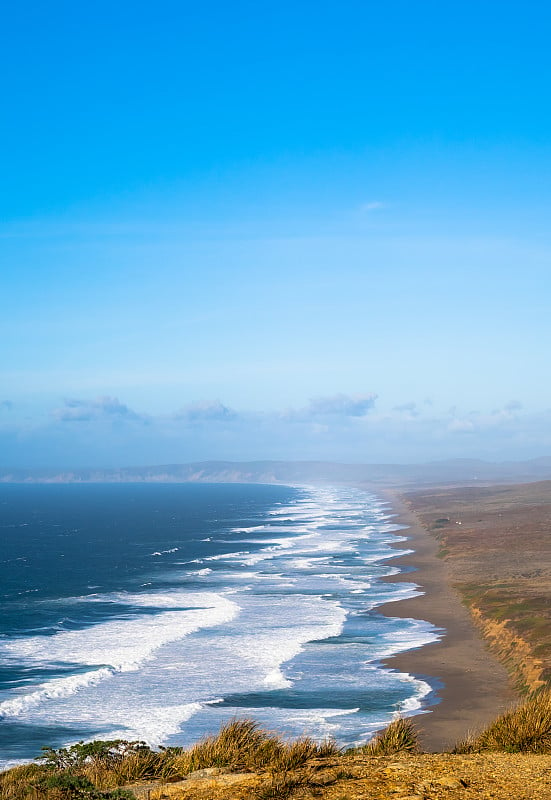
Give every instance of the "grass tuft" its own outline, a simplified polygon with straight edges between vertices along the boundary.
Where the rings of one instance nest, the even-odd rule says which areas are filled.
[[[238,771],[257,768],[271,762],[278,753],[281,746],[279,738],[261,730],[253,720],[245,719],[243,720],[234,720],[222,727],[217,735],[208,736],[188,750],[175,757],[173,763],[174,767],[183,776],[201,769],[213,767],[223,767]]]
[[[373,756],[393,755],[399,753],[414,753],[419,752],[419,735],[415,726],[411,720],[398,717],[383,730],[378,733],[374,738],[365,745],[357,750],[363,754]]]
[[[303,788],[307,783],[304,777],[293,775],[286,773],[278,773],[272,775],[268,781],[263,782],[253,790],[253,794],[254,800],[284,800],[289,797],[299,788]]]
[[[24,765],[0,774],[0,800],[66,800],[70,798],[92,800],[126,800],[124,796],[118,796],[117,787],[149,780],[179,780],[198,770],[215,767],[234,771],[267,772],[272,774],[272,779],[264,787],[268,795],[272,790],[290,793],[292,780],[289,773],[303,766],[310,759],[336,755],[339,751],[334,742],[328,741],[318,745],[313,739],[306,737],[288,743],[277,735],[261,730],[254,721],[249,719],[236,719],[223,726],[216,735],[208,736],[189,749],[173,747],[155,751],[142,742],[126,742],[122,740],[84,742],[62,749],[45,748],[39,764]]]
[[[260,770],[283,771],[297,768],[313,757],[321,757],[337,753],[338,749],[333,742],[327,741],[319,745],[307,737],[288,743],[284,742],[280,737],[262,730],[252,719],[234,720],[223,727],[217,735],[207,737],[190,749],[173,759],[173,768],[183,776],[200,769],[212,767],[222,767],[237,770],[256,771]]]
[[[309,759],[335,756],[340,752],[335,743],[331,741],[327,741],[318,746],[315,741],[308,737],[304,737],[292,742],[282,744],[279,754],[274,758],[273,762],[269,765],[270,769],[283,772],[296,769],[303,766]]]
[[[479,734],[469,736],[464,740],[457,743],[454,749],[453,753],[469,753],[485,751],[526,752],[543,754],[551,753],[551,690],[546,689],[533,694],[525,702],[501,715]]]

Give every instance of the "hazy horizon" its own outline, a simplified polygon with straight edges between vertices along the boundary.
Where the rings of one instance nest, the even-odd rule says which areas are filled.
[[[3,300],[0,376],[0,465],[7,467],[111,467],[216,460],[322,460],[361,463],[417,463],[454,458],[517,461],[551,455],[551,398],[548,364],[551,239],[550,63],[547,32],[551,11],[541,3],[475,4],[346,3],[210,4],[121,2],[115,7],[102,1],[89,8],[66,3],[6,9],[0,59],[5,74],[0,242]]]

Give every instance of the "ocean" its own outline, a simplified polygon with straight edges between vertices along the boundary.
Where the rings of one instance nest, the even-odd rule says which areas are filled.
[[[110,484],[24,485],[0,485],[0,768],[35,758],[43,745],[58,747],[91,738],[143,740],[152,745],[188,745],[234,717],[254,717],[262,726],[293,736],[332,737],[345,746],[364,742],[397,712],[414,713],[423,710],[433,697],[430,684],[382,664],[388,656],[437,640],[440,632],[427,621],[386,617],[377,612],[378,605],[419,593],[414,583],[381,581],[399,570],[388,559],[409,551],[404,533],[386,502],[359,489],[227,484]]]

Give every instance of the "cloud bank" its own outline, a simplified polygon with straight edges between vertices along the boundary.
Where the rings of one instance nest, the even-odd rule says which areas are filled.
[[[52,410],[44,422],[17,426],[8,414],[0,421],[0,443],[3,466],[125,466],[207,460],[311,459],[374,463],[408,463],[459,457],[499,460],[532,458],[551,454],[551,409],[536,413],[526,412],[518,401],[508,400],[500,407],[487,412],[454,407],[438,413],[430,403],[408,399],[385,411],[374,391],[355,394],[338,393],[313,398],[304,405],[293,409],[265,412],[235,409],[219,400],[186,403],[172,413],[157,415],[135,410],[117,397],[105,396],[93,399],[69,398]]]
[[[340,393],[329,397],[320,397],[311,400],[306,411],[312,416],[327,416],[362,417],[374,406],[377,395],[372,393],[351,396]]]
[[[114,397],[104,396],[91,401],[72,398],[65,399],[63,407],[54,409],[51,415],[60,422],[89,422],[95,420],[119,420],[123,419],[130,420],[144,420],[145,416],[138,414]]]
[[[238,413],[223,404],[219,400],[212,402],[204,402],[187,405],[173,415],[175,419],[184,420],[191,423],[196,422],[204,422],[227,421],[233,420],[238,417]]]

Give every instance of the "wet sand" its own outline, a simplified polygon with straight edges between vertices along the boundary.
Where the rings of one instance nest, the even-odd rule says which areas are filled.
[[[396,655],[386,661],[387,666],[423,678],[427,677],[433,686],[435,677],[439,684],[436,693],[440,703],[426,707],[431,711],[417,717],[416,721],[422,730],[422,745],[425,750],[434,752],[448,749],[470,732],[480,729],[515,701],[516,696],[510,685],[507,671],[492,655],[453,588],[445,562],[437,556],[438,544],[403,502],[398,492],[385,490],[384,495],[398,515],[396,522],[410,527],[403,532],[409,541],[398,543],[397,547],[412,547],[414,553],[392,560],[392,565],[410,567],[415,569],[387,579],[393,582],[401,580],[416,583],[424,593],[421,597],[384,604],[376,609],[381,613],[395,617],[409,617],[427,620],[444,630],[442,641]]]

